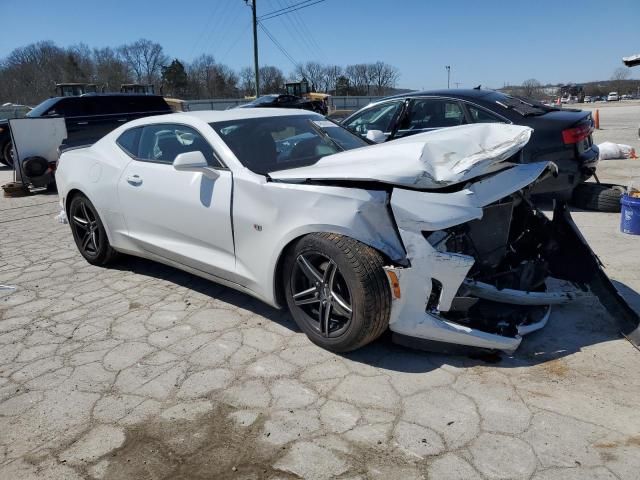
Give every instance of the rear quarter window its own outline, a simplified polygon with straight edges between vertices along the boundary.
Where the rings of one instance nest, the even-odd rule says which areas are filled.
[[[138,148],[141,130],[142,130],[142,127],[138,127],[136,128],[130,129],[122,133],[118,138],[116,142],[127,154],[135,158],[138,156]]]

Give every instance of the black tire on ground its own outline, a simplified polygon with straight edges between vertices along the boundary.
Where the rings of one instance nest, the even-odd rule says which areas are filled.
[[[606,212],[621,212],[621,207],[620,200],[626,189],[620,185],[588,182],[577,185],[573,192],[572,199],[572,204],[577,207],[582,209]]]
[[[11,153],[12,149],[12,142],[8,139],[0,148],[0,163],[8,166],[13,167],[13,161]]]
[[[117,256],[117,252],[111,247],[103,224],[95,208],[88,198],[82,194],[76,194],[71,200],[68,211],[68,219],[76,245],[84,258],[91,264],[101,266],[108,264]]]
[[[330,233],[308,234],[298,241],[286,257],[283,272],[283,282],[287,304],[297,325],[317,345],[335,352],[345,352],[357,349],[377,339],[388,327],[391,304],[391,294],[381,254],[374,249],[349,237]]]

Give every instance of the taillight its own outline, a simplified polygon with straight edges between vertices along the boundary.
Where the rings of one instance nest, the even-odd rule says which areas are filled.
[[[593,131],[593,126],[590,124],[586,124],[576,127],[566,129],[562,131],[562,135],[564,144],[575,144],[589,137]]]

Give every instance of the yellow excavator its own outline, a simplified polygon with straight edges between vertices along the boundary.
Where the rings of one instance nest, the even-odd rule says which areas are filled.
[[[292,95],[310,100],[314,102],[321,102],[321,107],[320,109],[322,114],[326,115],[328,111],[329,101],[330,95],[323,93],[314,92],[309,87],[309,82],[304,78],[302,81],[298,82],[285,83],[284,88],[287,94]]]

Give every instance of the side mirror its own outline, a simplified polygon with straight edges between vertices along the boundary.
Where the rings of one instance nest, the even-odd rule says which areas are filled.
[[[214,180],[218,178],[219,174],[216,170],[209,167],[205,157],[200,151],[193,151],[179,154],[174,158],[173,165],[174,169],[178,171],[199,172],[209,179]]]
[[[387,138],[383,132],[379,130],[368,130],[366,136],[367,139],[375,143],[381,143],[385,142]]]

